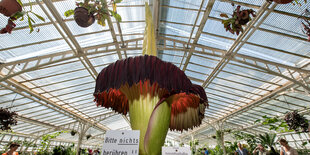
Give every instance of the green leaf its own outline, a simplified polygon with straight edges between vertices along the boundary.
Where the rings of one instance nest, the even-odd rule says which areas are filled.
[[[41,16],[33,12],[30,12],[33,14],[39,19],[45,22],[45,19]]]
[[[118,14],[116,13],[113,15],[115,19],[119,22],[123,21],[122,20],[121,16]]]
[[[28,16],[33,24],[34,23],[36,22],[29,16]]]
[[[97,23],[100,25],[105,26],[106,25],[105,20],[105,18],[101,18],[97,20]]]
[[[29,15],[30,14],[27,14],[28,20],[28,25],[30,29],[30,33],[32,33],[34,31],[32,23],[31,19],[32,20]]]
[[[21,11],[23,12],[17,12],[13,15],[11,17],[18,19],[19,19],[19,18],[24,16],[25,12]]]
[[[122,0],[116,0],[113,2],[118,3],[122,2]]]
[[[282,123],[278,126],[281,127],[285,127],[283,128],[287,127],[287,123],[285,122],[280,122]]]
[[[64,14],[67,18],[68,17],[74,14],[74,10],[70,9],[71,10],[67,10]]]
[[[304,142],[303,141],[302,146],[304,146],[308,144],[307,140],[306,142]]]
[[[22,4],[21,0],[17,0],[17,1],[23,8],[23,2]]]
[[[262,120],[260,119],[256,119],[258,120],[254,121],[254,124],[260,122]]]

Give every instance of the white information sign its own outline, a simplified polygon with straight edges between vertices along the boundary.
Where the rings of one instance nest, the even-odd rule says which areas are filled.
[[[189,147],[162,147],[162,155],[191,155],[191,151]]]
[[[107,131],[105,136],[104,143],[102,148],[101,155],[138,155],[139,153],[139,139],[140,131],[138,130],[110,130],[108,131]]]

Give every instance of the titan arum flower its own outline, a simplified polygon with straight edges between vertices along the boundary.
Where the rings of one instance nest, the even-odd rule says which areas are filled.
[[[154,56],[146,56],[131,57],[123,60],[119,60],[103,69],[98,76],[96,82],[96,86],[94,94],[97,106],[102,106],[107,108],[111,108],[117,112],[125,115],[129,112],[131,126],[133,130],[140,130],[140,139],[139,150],[140,154],[156,155],[161,153],[161,147],[163,146],[168,129],[180,131],[187,130],[200,125],[204,115],[205,109],[208,105],[207,97],[204,90],[201,86],[193,84],[181,70],[171,63],[165,62]]]

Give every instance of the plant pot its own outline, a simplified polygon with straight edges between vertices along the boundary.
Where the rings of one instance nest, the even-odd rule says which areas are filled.
[[[77,7],[74,11],[74,18],[77,24],[82,27],[87,27],[93,24],[95,20],[95,18],[93,14],[91,13],[89,14],[87,9],[83,7]]]
[[[71,133],[72,137],[73,136],[77,133],[75,130],[72,130]]]
[[[21,11],[22,11],[22,8],[19,3],[15,0],[2,0],[0,3],[0,13],[1,13],[6,16],[9,17],[15,14],[16,12]]]
[[[10,109],[4,108],[1,107],[0,110],[0,130],[6,131],[4,130],[10,130],[12,126],[17,124],[17,113],[9,110]]]
[[[275,2],[279,4],[285,4],[290,3],[294,0],[272,0]]]

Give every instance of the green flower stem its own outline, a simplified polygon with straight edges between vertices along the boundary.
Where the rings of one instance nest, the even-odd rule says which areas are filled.
[[[131,126],[133,130],[140,130],[139,154],[142,155],[160,154],[162,145],[163,146],[166,135],[168,131],[170,120],[171,107],[165,101],[158,106],[154,112],[153,116],[149,125],[150,118],[154,109],[155,105],[157,104],[160,99],[158,96],[152,96],[149,94],[145,95],[141,95],[139,99],[129,100],[129,110],[130,120]],[[144,141],[148,127],[150,128],[148,138],[146,142]]]

